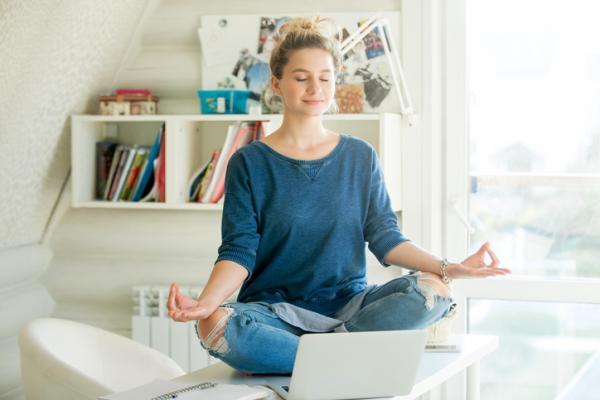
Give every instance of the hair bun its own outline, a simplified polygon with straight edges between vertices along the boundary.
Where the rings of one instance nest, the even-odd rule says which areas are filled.
[[[321,35],[327,37],[332,37],[335,29],[333,22],[330,18],[319,16],[315,16],[313,17],[297,17],[292,19],[283,26],[281,30],[282,35],[284,36],[291,33],[302,34],[310,34]]]

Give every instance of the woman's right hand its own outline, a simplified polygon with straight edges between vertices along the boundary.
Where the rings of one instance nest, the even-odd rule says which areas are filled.
[[[168,314],[174,321],[183,322],[187,322],[193,320],[202,320],[208,318],[215,310],[188,296],[181,294],[176,283],[173,282],[170,287],[168,302],[167,301]]]

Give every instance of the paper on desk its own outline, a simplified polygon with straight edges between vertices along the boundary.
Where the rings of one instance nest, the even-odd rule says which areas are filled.
[[[177,397],[177,400],[252,400],[265,399],[269,396],[271,392],[264,389],[242,385],[220,384],[215,385],[217,386],[207,389],[187,392]]]
[[[100,397],[99,400],[126,400],[124,399],[133,400],[147,400],[156,396],[186,387],[187,385],[166,380],[161,379],[158,379],[146,384],[126,391]]]
[[[450,337],[445,340],[441,342],[429,343],[426,344],[425,351],[428,352],[454,353],[460,353],[464,345],[464,335],[450,335]]]
[[[272,392],[266,388],[252,387],[244,385],[218,384],[214,387],[194,390],[179,394],[176,398],[179,400],[255,400],[267,398]],[[166,380],[158,379],[146,384],[126,391],[100,397],[99,400],[146,400],[193,385],[178,383]]]

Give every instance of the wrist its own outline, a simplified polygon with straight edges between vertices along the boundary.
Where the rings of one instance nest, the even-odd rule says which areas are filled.
[[[449,263],[446,258],[444,258],[440,261],[439,274],[442,280],[445,284],[450,284],[453,277],[451,270],[453,269],[452,267],[452,263]]]
[[[196,300],[198,306],[214,311],[215,309],[219,307],[220,303],[214,300],[216,299],[200,294]]]
[[[457,272],[461,264],[459,263],[448,262],[448,264],[446,270],[446,275],[447,275],[449,279],[454,280],[452,279],[457,279],[459,276],[458,272]]]

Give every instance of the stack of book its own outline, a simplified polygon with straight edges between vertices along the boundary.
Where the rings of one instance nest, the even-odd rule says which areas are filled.
[[[224,187],[227,165],[232,155],[241,147],[255,140],[261,140],[264,136],[264,129],[262,121],[250,121],[228,126],[227,136],[224,143],[221,148],[213,150],[211,156],[192,176],[188,185],[190,202],[213,203],[217,203],[224,197]]]
[[[96,143],[96,199],[110,201],[165,201],[165,187],[164,183],[165,169],[165,128],[164,123],[159,130],[152,146],[137,145],[129,146],[113,141],[101,141]]]

